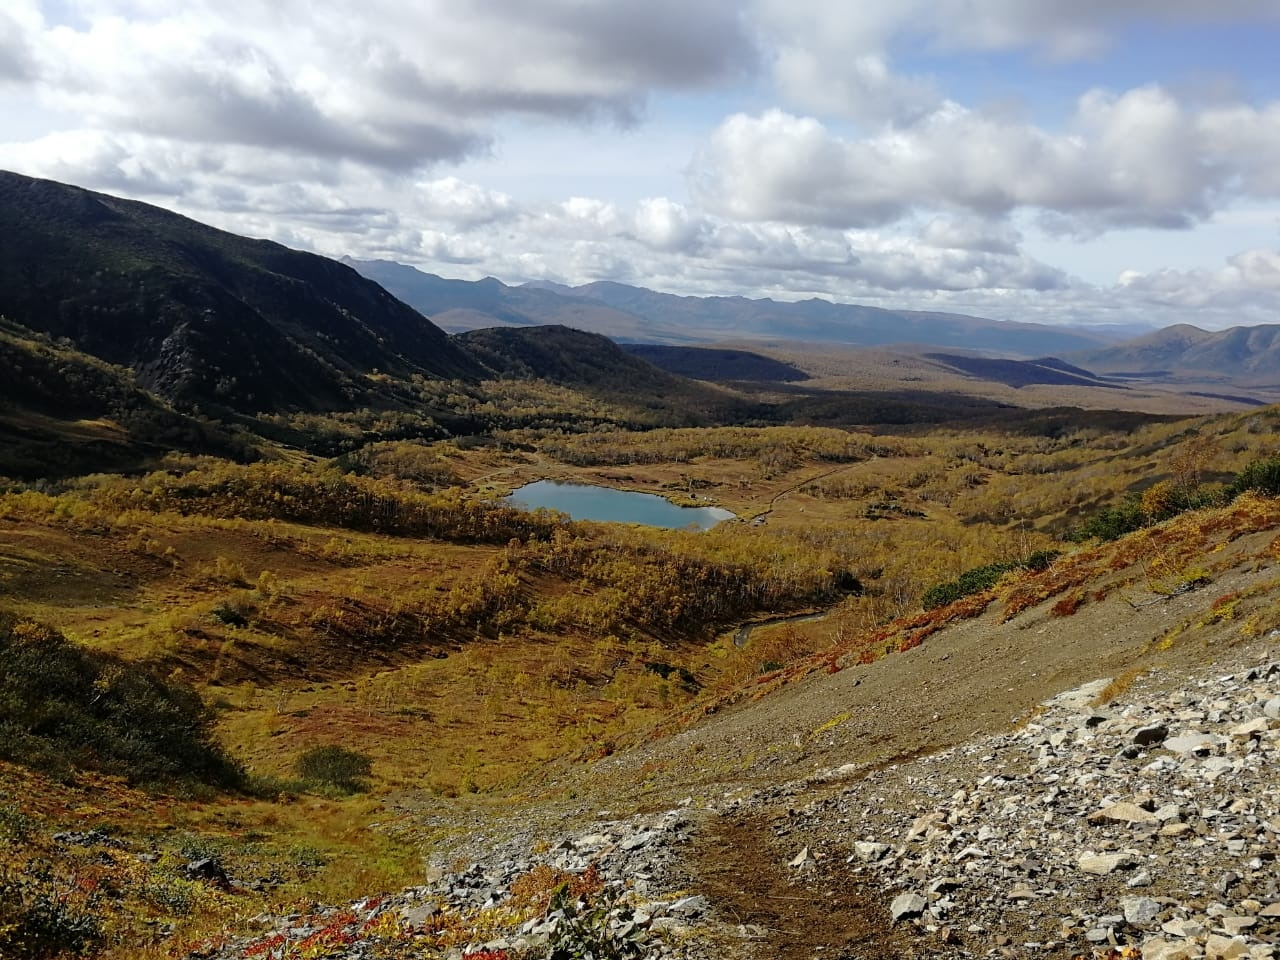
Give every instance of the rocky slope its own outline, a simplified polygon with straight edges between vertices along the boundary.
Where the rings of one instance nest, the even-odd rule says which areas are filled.
[[[560,810],[484,818],[459,843],[437,850],[431,884],[337,908],[260,920],[258,930],[200,955],[225,959],[298,954],[331,957],[548,955],[574,917],[572,905],[531,910],[526,877],[588,876],[626,895],[596,927],[645,957],[1140,957],[1144,960],[1271,960],[1280,950],[1280,668],[1274,635],[1200,674],[1154,671],[1105,704],[1106,678],[1053,697],[1019,728],[971,740],[947,751],[888,766],[844,765],[754,791],[619,818],[608,810]],[[470,938],[450,941],[447,933],[463,920]]]

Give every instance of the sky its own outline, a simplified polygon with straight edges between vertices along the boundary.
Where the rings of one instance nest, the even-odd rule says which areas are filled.
[[[1280,0],[527,0],[3,0],[0,20],[0,167],[155,203],[225,229],[331,255],[398,260],[447,277],[582,283],[608,279],[680,294],[825,299],[1036,322],[1225,328],[1280,319]]]

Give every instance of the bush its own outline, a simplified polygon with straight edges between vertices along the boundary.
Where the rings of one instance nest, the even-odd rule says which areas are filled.
[[[322,787],[334,789],[346,793],[353,793],[368,789],[364,779],[372,774],[372,759],[366,755],[335,745],[327,745],[310,749],[297,758],[296,768],[299,776],[306,782]]]
[[[946,605],[962,598],[994,587],[1005,573],[1020,569],[1040,572],[1048,568],[1060,554],[1054,550],[1040,550],[1021,560],[997,562],[972,569],[960,575],[956,580],[936,585],[924,593],[922,600],[923,609],[930,610]]]
[[[125,777],[130,783],[147,785],[204,784],[234,788],[242,782],[243,772],[213,740],[211,712],[193,690],[155,677],[141,667],[103,653],[80,648],[49,627],[0,612],[0,757],[64,778],[76,768],[96,770]]]
[[[1140,498],[1131,497],[1118,507],[1108,507],[1093,516],[1068,534],[1067,539],[1076,542],[1094,539],[1105,541],[1115,540],[1124,535],[1142,528],[1148,522]]]
[[[20,871],[0,863],[0,956],[14,960],[43,960],[68,954],[83,955],[102,940],[102,914],[99,893],[93,889],[88,891],[72,877],[57,875],[49,864],[30,860]]]
[[[928,610],[943,606],[968,595],[992,588],[1005,573],[1016,568],[1018,564],[1014,562],[999,562],[972,569],[962,574],[956,580],[936,585],[925,592],[922,598],[923,607]]]
[[[1252,461],[1242,469],[1228,488],[1229,496],[1235,496],[1247,491],[1257,492],[1269,496],[1280,496],[1280,456]]]
[[[623,903],[615,891],[605,891],[596,898],[587,897],[575,898],[567,887],[562,887],[553,897],[547,917],[550,927],[547,957],[551,960],[639,960],[648,954],[649,933],[646,925],[639,923],[632,907]]]

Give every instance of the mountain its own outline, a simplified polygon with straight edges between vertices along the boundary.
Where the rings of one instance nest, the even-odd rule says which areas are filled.
[[[110,470],[133,470],[150,465],[172,450],[245,458],[251,454],[217,426],[176,411],[136,385],[131,372],[89,356],[0,317],[0,437],[0,476],[26,479],[60,477]]]
[[[550,284],[527,284],[513,287],[491,277],[478,281],[446,279],[393,261],[359,261],[346,257],[342,261],[434,320],[441,327],[454,333],[498,326],[526,326],[558,324],[605,334],[616,339],[645,340],[649,335],[650,323],[645,319],[572,294],[571,288]]]
[[[605,336],[556,325],[530,327],[500,327],[476,330],[456,335],[454,340],[501,379],[542,379],[618,405],[648,411],[665,411],[682,425],[701,425],[719,418],[749,415],[749,403],[732,393],[669,372],[631,354]]]
[[[353,269],[317,255],[295,251],[273,242],[241,238],[156,207],[50,181],[0,171],[0,315],[56,338],[64,338],[84,352],[135,371],[139,385],[183,406],[199,405],[245,412],[298,409],[345,409],[365,404],[389,390],[370,374],[474,377],[483,371],[436,326]]]
[[[1224,378],[1241,382],[1274,385],[1280,382],[1280,324],[1236,327],[1214,333],[1191,325],[1183,324],[1169,327],[1123,343],[1073,354],[1072,360],[1099,372],[1146,378]]]
[[[573,287],[541,282],[512,287],[492,278],[474,282],[444,279],[395,262],[344,260],[451,331],[488,326],[560,323],[635,342],[693,344],[745,338],[766,338],[841,343],[865,346],[910,343],[995,352],[1028,358],[1103,347],[1117,340],[1112,331],[996,321],[958,314],[893,310],[814,299],[798,302],[781,302],[770,299],[677,296],[613,282],[599,282]]]

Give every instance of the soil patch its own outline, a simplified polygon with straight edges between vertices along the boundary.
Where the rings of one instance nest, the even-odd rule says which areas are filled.
[[[699,891],[707,895],[723,922],[758,930],[749,949],[751,955],[786,960],[809,960],[816,955],[842,960],[896,960],[909,954],[911,939],[905,931],[893,929],[883,893],[847,871],[842,860],[835,863],[811,861],[799,869],[787,865],[795,853],[786,851],[773,842],[774,828],[769,819],[761,816],[722,817],[704,827],[695,844],[692,860]]]

